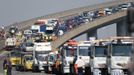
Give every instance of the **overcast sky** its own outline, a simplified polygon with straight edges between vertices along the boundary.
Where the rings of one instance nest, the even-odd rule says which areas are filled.
[[[11,24],[15,22],[19,22],[22,21],[36,17],[46,15],[52,13],[66,10],[80,7],[84,6],[91,5],[104,2],[108,1],[112,1],[110,0],[0,0],[0,25],[7,25]]]

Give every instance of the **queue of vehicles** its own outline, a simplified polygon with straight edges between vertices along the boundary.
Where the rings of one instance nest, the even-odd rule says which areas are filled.
[[[76,72],[74,68],[75,62],[79,60],[80,56],[84,62],[83,71],[87,74],[91,74],[96,75],[96,72],[98,75],[102,74],[101,75],[105,74],[105,75],[109,74],[111,75],[115,72],[116,73],[128,73],[129,71],[128,72],[127,62],[129,62],[132,44],[132,42],[131,37],[124,37],[110,38],[107,40],[101,40],[85,41],[77,42],[73,40],[70,40],[65,43],[58,51],[54,51],[51,46],[51,41],[55,40],[56,37],[63,35],[67,31],[75,27],[76,27],[82,23],[84,23],[92,21],[99,17],[102,17],[106,15],[109,15],[116,12],[121,10],[125,10],[129,7],[132,6],[131,3],[127,3],[129,4],[123,4],[116,7],[111,7],[94,11],[87,11],[82,13],[77,16],[75,16],[70,19],[65,20],[63,23],[60,23],[59,19],[44,19],[38,20],[33,24],[29,30],[25,30],[23,33],[19,32],[17,28],[12,26],[9,30],[9,36],[6,40],[5,42],[5,46],[7,50],[13,50],[17,48],[17,49],[21,51],[17,54],[13,55],[11,51],[10,61],[11,61],[13,66],[15,66],[16,70],[19,71],[31,70],[35,72],[45,71],[46,73],[51,72],[52,72],[57,59],[60,59],[60,72],[63,74],[69,73],[73,73],[74,74]],[[17,36],[19,37],[17,39],[16,35]],[[131,40],[126,40],[126,39],[130,39]],[[61,56],[60,57],[60,58],[57,57]]]

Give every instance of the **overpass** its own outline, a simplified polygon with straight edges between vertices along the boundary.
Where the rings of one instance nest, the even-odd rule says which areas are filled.
[[[59,12],[52,14],[47,15],[34,18],[24,21],[17,23],[15,23],[5,27],[5,29],[7,29],[11,26],[14,25],[15,26],[19,26],[19,29],[22,30],[29,28],[32,24],[34,24],[35,21],[39,19],[55,18],[64,19],[66,19],[73,16],[78,15],[78,14],[83,12],[84,11],[92,11],[107,7],[115,6],[121,4],[129,2],[134,2],[134,0],[113,0],[115,1],[105,2],[107,3],[98,4],[90,6],[80,7],[82,8],[77,8],[73,9],[60,12]]]
[[[111,22],[112,23],[117,22],[122,19],[122,18],[127,16],[127,11],[120,11],[120,12],[107,16],[103,17],[91,22],[87,23],[85,23],[85,24],[78,27],[68,32],[64,35],[60,37],[56,40],[52,42],[52,45],[54,49],[57,48],[63,44],[68,40],[76,37],[82,34],[87,31],[90,31],[96,28],[102,27],[106,25],[109,25],[107,24]]]
[[[91,6],[89,6],[78,8],[73,9],[60,12],[44,16],[38,17],[28,20],[18,23],[12,24],[10,26],[14,25],[15,26],[19,26],[19,29],[22,30],[29,28],[37,19],[41,19],[54,18],[58,18],[64,20],[76,15],[78,15],[84,11],[92,11],[107,7],[115,6],[121,4],[129,2],[134,2],[134,0],[117,0],[113,1],[105,3],[95,5]],[[84,24],[85,25],[82,25],[79,27],[67,33],[61,37],[60,37],[55,41],[52,42],[52,46],[54,49],[59,47],[60,46],[68,40],[78,36],[83,33],[87,31],[87,30],[91,30],[95,28],[100,27],[104,25],[106,24],[104,23],[108,23],[112,21],[112,22],[116,20],[126,16],[127,15],[126,11],[121,11],[123,12],[120,12],[113,14],[112,15],[103,17],[96,20],[92,22]],[[8,26],[4,28],[8,29],[10,27]],[[79,31],[80,30],[82,31]]]

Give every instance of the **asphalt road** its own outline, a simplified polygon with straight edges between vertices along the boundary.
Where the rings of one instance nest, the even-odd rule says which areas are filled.
[[[14,66],[12,70],[12,75],[55,75],[53,74],[46,74],[43,72],[38,73],[34,73],[30,71],[25,72],[15,71]],[[0,68],[1,66],[0,71],[0,75],[4,75],[4,73],[2,69],[2,65],[3,61],[1,59],[0,64]]]

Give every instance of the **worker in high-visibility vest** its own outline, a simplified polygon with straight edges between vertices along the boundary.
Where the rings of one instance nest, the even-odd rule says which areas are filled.
[[[60,75],[60,67],[61,63],[60,56],[61,55],[57,54],[57,58],[55,62],[56,74],[56,75]]]

